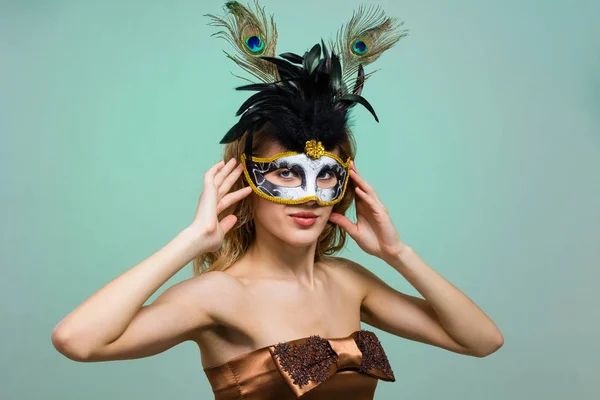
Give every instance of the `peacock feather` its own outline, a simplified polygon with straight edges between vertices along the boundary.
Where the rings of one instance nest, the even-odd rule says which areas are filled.
[[[335,42],[331,42],[330,47],[335,49],[340,56],[343,72],[343,80],[346,84],[353,80],[356,73],[363,74],[362,83],[355,88],[355,94],[359,94],[366,79],[375,71],[365,74],[360,67],[371,63],[378,59],[382,53],[392,47],[403,37],[408,35],[408,29],[397,29],[405,22],[398,22],[395,18],[387,17],[382,9],[378,6],[360,6],[353,14],[351,19],[337,32]]]
[[[275,65],[260,58],[262,56],[274,57],[277,39],[277,31],[273,16],[268,20],[263,8],[258,5],[258,0],[255,0],[255,12],[236,1],[228,1],[224,6],[226,14],[223,18],[210,14],[205,14],[213,20],[209,25],[227,28],[211,35],[225,39],[233,46],[238,54],[232,55],[224,51],[227,56],[245,70],[264,82],[272,82],[280,79]],[[250,81],[251,80],[241,77],[240,78]]]

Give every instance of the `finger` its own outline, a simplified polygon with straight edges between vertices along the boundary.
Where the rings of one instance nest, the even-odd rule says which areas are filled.
[[[376,195],[373,187],[367,183],[365,179],[361,177],[355,169],[350,169],[350,175],[352,178],[357,184],[359,186],[366,192],[373,195]]]
[[[373,198],[367,193],[362,189],[360,187],[356,187],[355,190],[356,194],[358,195],[360,199],[365,201],[372,209],[376,209],[377,204]]]
[[[220,221],[219,223],[224,234],[225,234],[234,226],[237,221],[237,217],[233,214],[229,214]]]
[[[234,157],[228,161],[220,171],[216,174],[214,179],[214,183],[217,188],[221,185],[225,177],[230,174],[230,173],[235,167],[237,163],[237,162]]]
[[[206,205],[207,209],[211,210],[215,210],[217,206],[216,189],[215,189],[213,181],[215,173],[224,166],[224,161],[220,161],[207,170],[204,175],[204,183],[203,187],[202,192],[199,199],[198,206],[202,203]]]
[[[357,187],[356,189],[356,193],[360,198],[360,199],[365,201],[365,202],[374,213],[381,214],[386,214],[387,210],[383,204],[378,199],[374,199],[372,196],[365,192],[361,189]]]
[[[247,196],[252,192],[252,188],[249,186],[243,188],[233,192],[227,194],[219,201],[217,209],[217,214],[219,214],[233,204],[237,202]]]
[[[358,192],[357,188],[355,188],[355,212],[358,219],[359,214],[360,215],[364,215],[369,212],[370,212],[371,208],[366,202],[360,195]]]
[[[205,187],[210,185],[211,186],[212,186],[214,181],[214,177],[218,170],[222,168],[224,165],[224,161],[222,160],[215,164],[205,172],[204,177],[204,183]]]
[[[350,234],[351,237],[356,237],[358,230],[357,224],[355,224],[342,214],[332,212],[328,220],[338,225]]]
[[[221,197],[229,191],[233,185],[239,178],[243,170],[242,164],[240,162],[235,168],[225,179],[222,183],[218,189],[219,198]]]

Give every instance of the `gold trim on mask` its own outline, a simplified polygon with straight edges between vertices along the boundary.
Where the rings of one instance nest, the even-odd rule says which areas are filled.
[[[346,168],[347,173],[343,187],[342,194],[336,199],[332,201],[326,202],[321,201],[317,196],[310,196],[294,200],[284,199],[268,195],[257,188],[250,176],[246,164],[246,154],[242,153],[240,161],[243,167],[244,175],[247,181],[255,193],[261,197],[276,203],[292,205],[306,202],[314,199],[321,206],[328,206],[336,204],[343,199],[349,178],[349,173],[348,168],[351,161],[350,157],[344,162],[340,157],[330,152],[324,151],[322,154],[333,158]],[[278,153],[270,157],[263,158],[251,156],[250,160],[254,162],[270,162],[278,158],[306,153],[302,153],[293,151],[287,151]]]

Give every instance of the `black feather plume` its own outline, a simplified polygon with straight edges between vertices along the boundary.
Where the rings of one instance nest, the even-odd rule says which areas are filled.
[[[246,100],[238,110],[236,115],[241,115],[240,119],[223,138],[220,143],[228,143],[237,140],[247,131],[247,140],[251,141],[252,133],[269,121],[274,127],[274,139],[287,149],[293,151],[304,152],[306,141],[313,139],[320,141],[328,152],[346,139],[349,109],[358,103],[364,106],[379,121],[372,106],[360,94],[364,81],[364,71],[359,67],[356,83],[352,89],[348,89],[344,83],[340,59],[333,51],[329,52],[322,40],[320,44],[316,44],[302,56],[292,53],[284,53],[278,58],[263,55],[262,59],[276,66],[280,80],[272,83],[259,83],[236,87],[237,90],[259,91]],[[246,152],[251,151],[251,142],[246,142]]]

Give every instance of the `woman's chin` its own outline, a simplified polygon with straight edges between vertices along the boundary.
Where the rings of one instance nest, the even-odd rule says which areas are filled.
[[[320,237],[321,230],[315,229],[317,227],[314,227],[310,229],[291,229],[286,232],[282,235],[282,239],[286,242],[293,246],[300,247],[308,246],[313,244],[318,241],[319,235]]]
[[[305,248],[309,247],[317,242],[317,239],[313,239],[315,240],[299,241],[298,240],[290,241],[286,240],[286,243],[295,248]]]

